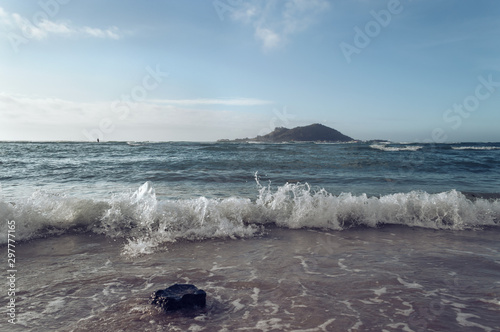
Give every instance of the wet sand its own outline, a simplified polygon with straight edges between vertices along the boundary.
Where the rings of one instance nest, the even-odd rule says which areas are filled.
[[[325,232],[318,230],[289,230],[274,228],[257,238],[175,243],[153,254],[132,258],[122,255],[123,242],[88,234],[76,234],[38,240],[17,244],[18,272],[16,299],[17,307],[17,325],[0,322],[1,327],[14,331],[48,330],[67,331],[391,331],[500,331],[500,256],[499,229],[471,231],[438,231],[400,226],[388,226],[379,229],[361,228],[338,232]],[[149,304],[149,295],[154,291],[175,283],[192,283],[207,292],[206,308],[165,313]],[[7,303],[6,292],[2,292],[2,302]]]

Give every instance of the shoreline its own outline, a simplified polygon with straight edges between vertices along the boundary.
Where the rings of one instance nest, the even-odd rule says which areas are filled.
[[[284,330],[320,330],[324,327],[345,330],[378,326],[381,330],[396,331],[405,326],[414,330],[455,331],[467,327],[455,318],[473,313],[480,318],[483,325],[495,329],[496,311],[491,305],[498,296],[487,286],[500,277],[492,250],[500,250],[497,240],[500,229],[489,232],[458,232],[403,227],[395,225],[376,229],[352,229],[341,232],[271,228],[262,236],[243,240],[219,239],[204,241],[179,241],[151,254],[137,257],[128,257],[121,254],[121,242],[101,236],[62,235],[56,238],[34,240],[19,246],[19,296],[18,324],[13,327],[12,332],[35,328],[42,330],[52,327],[64,331],[99,331],[134,330],[155,331],[161,329],[193,330],[248,329],[257,331]],[[149,304],[149,294],[175,283],[191,283],[207,292],[207,305],[205,309],[166,313]],[[432,307],[431,315],[422,316],[423,311]]]

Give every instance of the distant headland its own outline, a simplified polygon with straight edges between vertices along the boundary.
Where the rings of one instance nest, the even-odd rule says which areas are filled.
[[[306,126],[290,129],[282,127],[278,127],[272,132],[266,135],[249,138],[231,140],[225,139],[220,140],[217,142],[260,142],[271,143],[294,142],[347,142],[354,141],[354,139],[332,128],[319,124],[314,124]]]

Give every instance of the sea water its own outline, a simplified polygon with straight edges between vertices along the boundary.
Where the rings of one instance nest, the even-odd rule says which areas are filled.
[[[500,143],[417,144],[366,142],[335,144],[296,143],[276,144],[163,142],[120,142],[98,143],[57,142],[4,142],[0,144],[0,240],[5,259],[5,274],[15,273],[15,295],[6,281],[0,295],[6,314],[0,321],[1,330],[124,331],[492,331],[500,330],[500,228]],[[147,299],[152,292],[176,283],[192,283],[207,292],[207,307],[194,310],[166,313],[150,305]],[[8,304],[15,300],[15,318],[10,321]],[[8,248],[15,259],[14,268],[8,268]]]

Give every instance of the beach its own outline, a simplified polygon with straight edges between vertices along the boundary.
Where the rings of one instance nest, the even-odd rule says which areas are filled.
[[[390,226],[377,229],[366,228],[335,232],[316,230],[286,230],[272,227],[259,237],[242,240],[180,241],[159,252],[133,259],[121,254],[122,242],[90,234],[72,234],[26,242],[18,246],[19,260],[17,306],[17,324],[8,328],[12,331],[40,330],[79,331],[97,330],[102,331],[353,331],[497,331],[500,327],[498,312],[500,308],[499,230],[453,232]],[[165,288],[175,283],[192,283],[207,292],[207,307],[167,313],[149,303],[149,296],[155,290]]]

